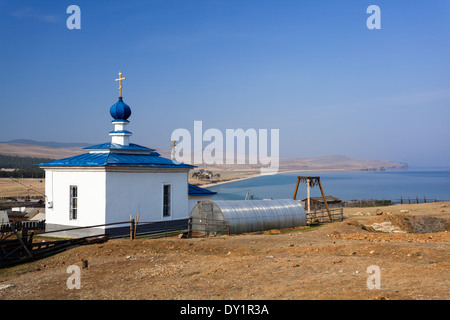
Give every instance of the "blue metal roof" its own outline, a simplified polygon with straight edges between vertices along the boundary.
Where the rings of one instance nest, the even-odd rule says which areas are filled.
[[[119,133],[132,134],[130,131],[126,130],[119,130],[117,131],[112,131],[108,132],[111,134],[112,133]]]
[[[110,152],[106,153],[88,153],[79,155],[72,157],[39,164],[38,166],[45,167],[155,167],[164,168],[162,167],[171,168],[193,168],[196,166],[175,162],[166,158],[160,157],[158,153],[154,152],[147,154],[124,154]]]
[[[210,191],[210,190],[203,188],[190,184],[188,184],[188,194],[191,196],[196,196],[213,195],[217,193],[217,192]]]
[[[148,148],[146,147],[131,143],[127,146],[109,142],[110,143],[105,143],[88,147],[83,148],[85,149],[98,150],[122,150],[141,151],[157,151],[154,149]]]

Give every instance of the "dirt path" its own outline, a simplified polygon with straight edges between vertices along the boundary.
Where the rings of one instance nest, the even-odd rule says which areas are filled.
[[[262,234],[223,236],[204,238],[180,239],[176,237],[160,239],[112,240],[104,243],[75,248],[51,257],[28,264],[0,270],[0,299],[187,299],[191,300],[220,299],[280,300],[299,299],[449,299],[450,236],[447,231],[428,233],[393,233],[375,232],[370,226],[382,218],[387,222],[399,219],[406,223],[408,216],[404,215],[400,218],[395,215],[368,216],[359,222],[349,216],[345,221],[314,227],[302,227],[290,230],[266,232]],[[82,266],[81,260],[88,260],[88,268],[81,268],[81,289],[67,289],[68,265]],[[369,290],[367,286],[368,266],[379,266],[381,288]],[[429,209],[429,216],[436,217],[447,214],[439,207]]]

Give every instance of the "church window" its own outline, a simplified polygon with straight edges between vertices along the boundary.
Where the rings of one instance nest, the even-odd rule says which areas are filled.
[[[171,214],[171,185],[164,185],[163,188],[163,217],[169,217]]]
[[[76,220],[77,218],[77,209],[78,205],[77,201],[78,197],[78,193],[77,186],[71,185],[70,188],[70,220]]]

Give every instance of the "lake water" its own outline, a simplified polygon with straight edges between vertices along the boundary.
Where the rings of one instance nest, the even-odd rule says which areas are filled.
[[[207,188],[218,193],[213,198],[217,200],[244,200],[248,191],[256,199],[272,198],[277,199],[288,199],[293,197],[298,175],[311,176],[320,176],[325,194],[337,197],[345,201],[355,199],[359,200],[368,199],[383,199],[390,200],[410,197],[414,200],[417,196],[422,203],[425,196],[427,200],[450,200],[450,168],[432,169],[434,168],[422,168],[399,171],[367,172],[363,171],[353,172],[305,172],[283,173],[267,176],[261,176],[245,180],[232,182]],[[298,200],[306,198],[306,184],[301,182],[297,196]],[[311,188],[311,197],[321,196],[319,186]]]

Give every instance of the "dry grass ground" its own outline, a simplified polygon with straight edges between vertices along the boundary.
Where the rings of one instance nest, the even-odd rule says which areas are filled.
[[[0,270],[0,286],[12,285],[5,289],[0,289],[0,299],[178,299],[201,300],[209,299],[288,300],[315,299],[449,299],[450,236],[447,231],[428,233],[391,233],[375,232],[370,226],[373,222],[382,219],[407,222],[410,216],[395,212],[401,208],[394,206],[379,209],[393,214],[374,216],[352,216],[354,209],[345,212],[346,220],[314,227],[302,227],[280,231],[276,230],[253,234],[184,239],[178,237],[155,239],[143,238],[134,240],[120,239],[75,248],[39,261]],[[450,203],[441,204],[409,205],[409,213],[435,217],[448,217]],[[70,274],[66,273],[68,265],[81,266],[81,260],[88,260],[88,268],[81,269],[81,289],[68,290],[66,283]],[[369,290],[367,286],[367,268],[373,265],[379,266],[381,273],[381,288]]]
[[[30,178],[18,179],[4,178],[0,178],[0,197],[15,197],[38,196],[42,196],[45,192],[45,179],[34,179]]]
[[[429,202],[431,203],[413,204],[404,204],[392,206],[380,207],[358,208],[344,208],[344,217],[353,219],[357,221],[362,222],[372,218],[377,215],[377,210],[381,211],[384,215],[397,214],[402,214],[402,211],[408,210],[407,215],[417,216],[421,215],[432,216],[450,219],[450,207],[449,202]],[[358,212],[365,214],[363,215],[359,215]],[[370,215],[366,214],[370,212]]]

